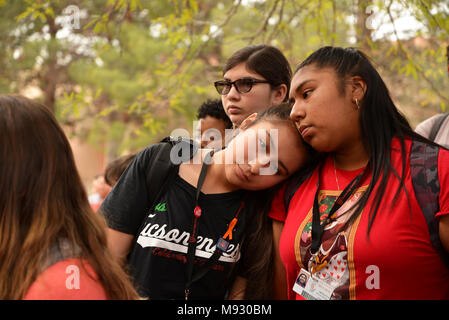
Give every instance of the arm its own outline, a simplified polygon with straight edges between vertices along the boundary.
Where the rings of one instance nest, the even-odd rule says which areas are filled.
[[[444,248],[449,252],[449,215],[444,215],[446,216],[442,216],[439,221],[439,232],[440,240]]]
[[[237,276],[234,282],[230,291],[228,299],[231,300],[243,300],[245,295],[246,284],[247,280],[243,277]]]
[[[288,299],[287,294],[287,287],[286,272],[281,260],[280,256],[279,247],[279,243],[284,223],[273,219],[273,224],[274,258],[274,286],[273,299],[286,300]]]
[[[127,256],[132,248],[133,241],[148,214],[149,203],[148,190],[146,183],[146,173],[145,169],[148,167],[152,152],[150,148],[146,148],[136,156],[121,176],[119,180],[103,202],[99,210],[106,220],[108,225],[107,232],[107,246],[112,255],[123,265]]]
[[[440,149],[439,159],[438,164],[438,172],[441,189],[440,188],[439,201],[440,212],[438,212],[436,216],[439,220],[439,234],[440,240],[445,250],[449,252],[449,189],[448,191],[449,183],[449,151],[442,149]]]
[[[125,263],[127,255],[129,254],[135,236],[125,233],[109,228],[107,228],[107,244],[108,248],[111,253],[117,260],[122,265]]]

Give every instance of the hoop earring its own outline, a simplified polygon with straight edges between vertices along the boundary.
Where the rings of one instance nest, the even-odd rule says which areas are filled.
[[[357,98],[355,98],[355,101],[357,108],[358,111],[360,108],[360,106]]]

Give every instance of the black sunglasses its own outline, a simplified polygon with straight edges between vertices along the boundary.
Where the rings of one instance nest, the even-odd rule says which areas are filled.
[[[234,86],[239,93],[245,93],[249,92],[252,88],[253,85],[257,83],[270,83],[269,81],[250,78],[241,78],[243,79],[238,79],[232,82],[227,80],[222,80],[214,82],[214,85],[216,89],[219,94],[224,95],[228,94],[231,89],[232,85],[234,85]]]

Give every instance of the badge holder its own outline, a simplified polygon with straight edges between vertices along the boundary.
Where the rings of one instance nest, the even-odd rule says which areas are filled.
[[[302,267],[300,271],[293,287],[293,291],[305,298],[307,300],[330,300],[332,296],[333,292],[335,288],[324,281],[315,276],[315,269],[312,265],[310,273]],[[315,264],[316,262],[317,253],[311,256]]]

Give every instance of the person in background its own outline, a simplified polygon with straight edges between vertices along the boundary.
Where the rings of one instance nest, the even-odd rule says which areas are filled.
[[[107,185],[111,188],[113,188],[118,181],[123,172],[124,172],[136,155],[134,152],[133,154],[125,155],[118,158],[114,160],[110,163],[106,167],[104,175],[104,179]]]
[[[286,101],[289,89],[292,72],[288,61],[280,50],[272,46],[260,44],[245,47],[237,51],[227,60],[223,70],[223,79],[215,82],[214,85],[217,91],[221,96],[223,107],[233,124],[234,128],[238,128],[244,119],[254,113],[262,112],[268,108]]]
[[[228,116],[224,110],[221,100],[208,100],[199,107],[197,116],[198,122],[199,135],[201,138],[201,148],[218,149],[222,149],[226,144],[226,130],[232,129],[232,123]]]
[[[429,118],[418,124],[415,130],[417,133],[449,149],[449,113],[447,112],[435,115]],[[447,66],[448,76],[449,74],[449,44],[446,48]]]
[[[89,202],[91,205],[92,209],[96,212],[107,195],[110,192],[111,188],[106,182],[103,174],[99,174],[94,177],[94,179],[92,185],[92,194],[90,194],[88,198]]]
[[[101,216],[93,213],[80,177],[76,168],[72,151],[68,139],[54,117],[46,107],[21,96],[9,95],[0,95],[0,293],[0,299],[135,299],[139,298],[128,277],[107,249],[105,221]]]

